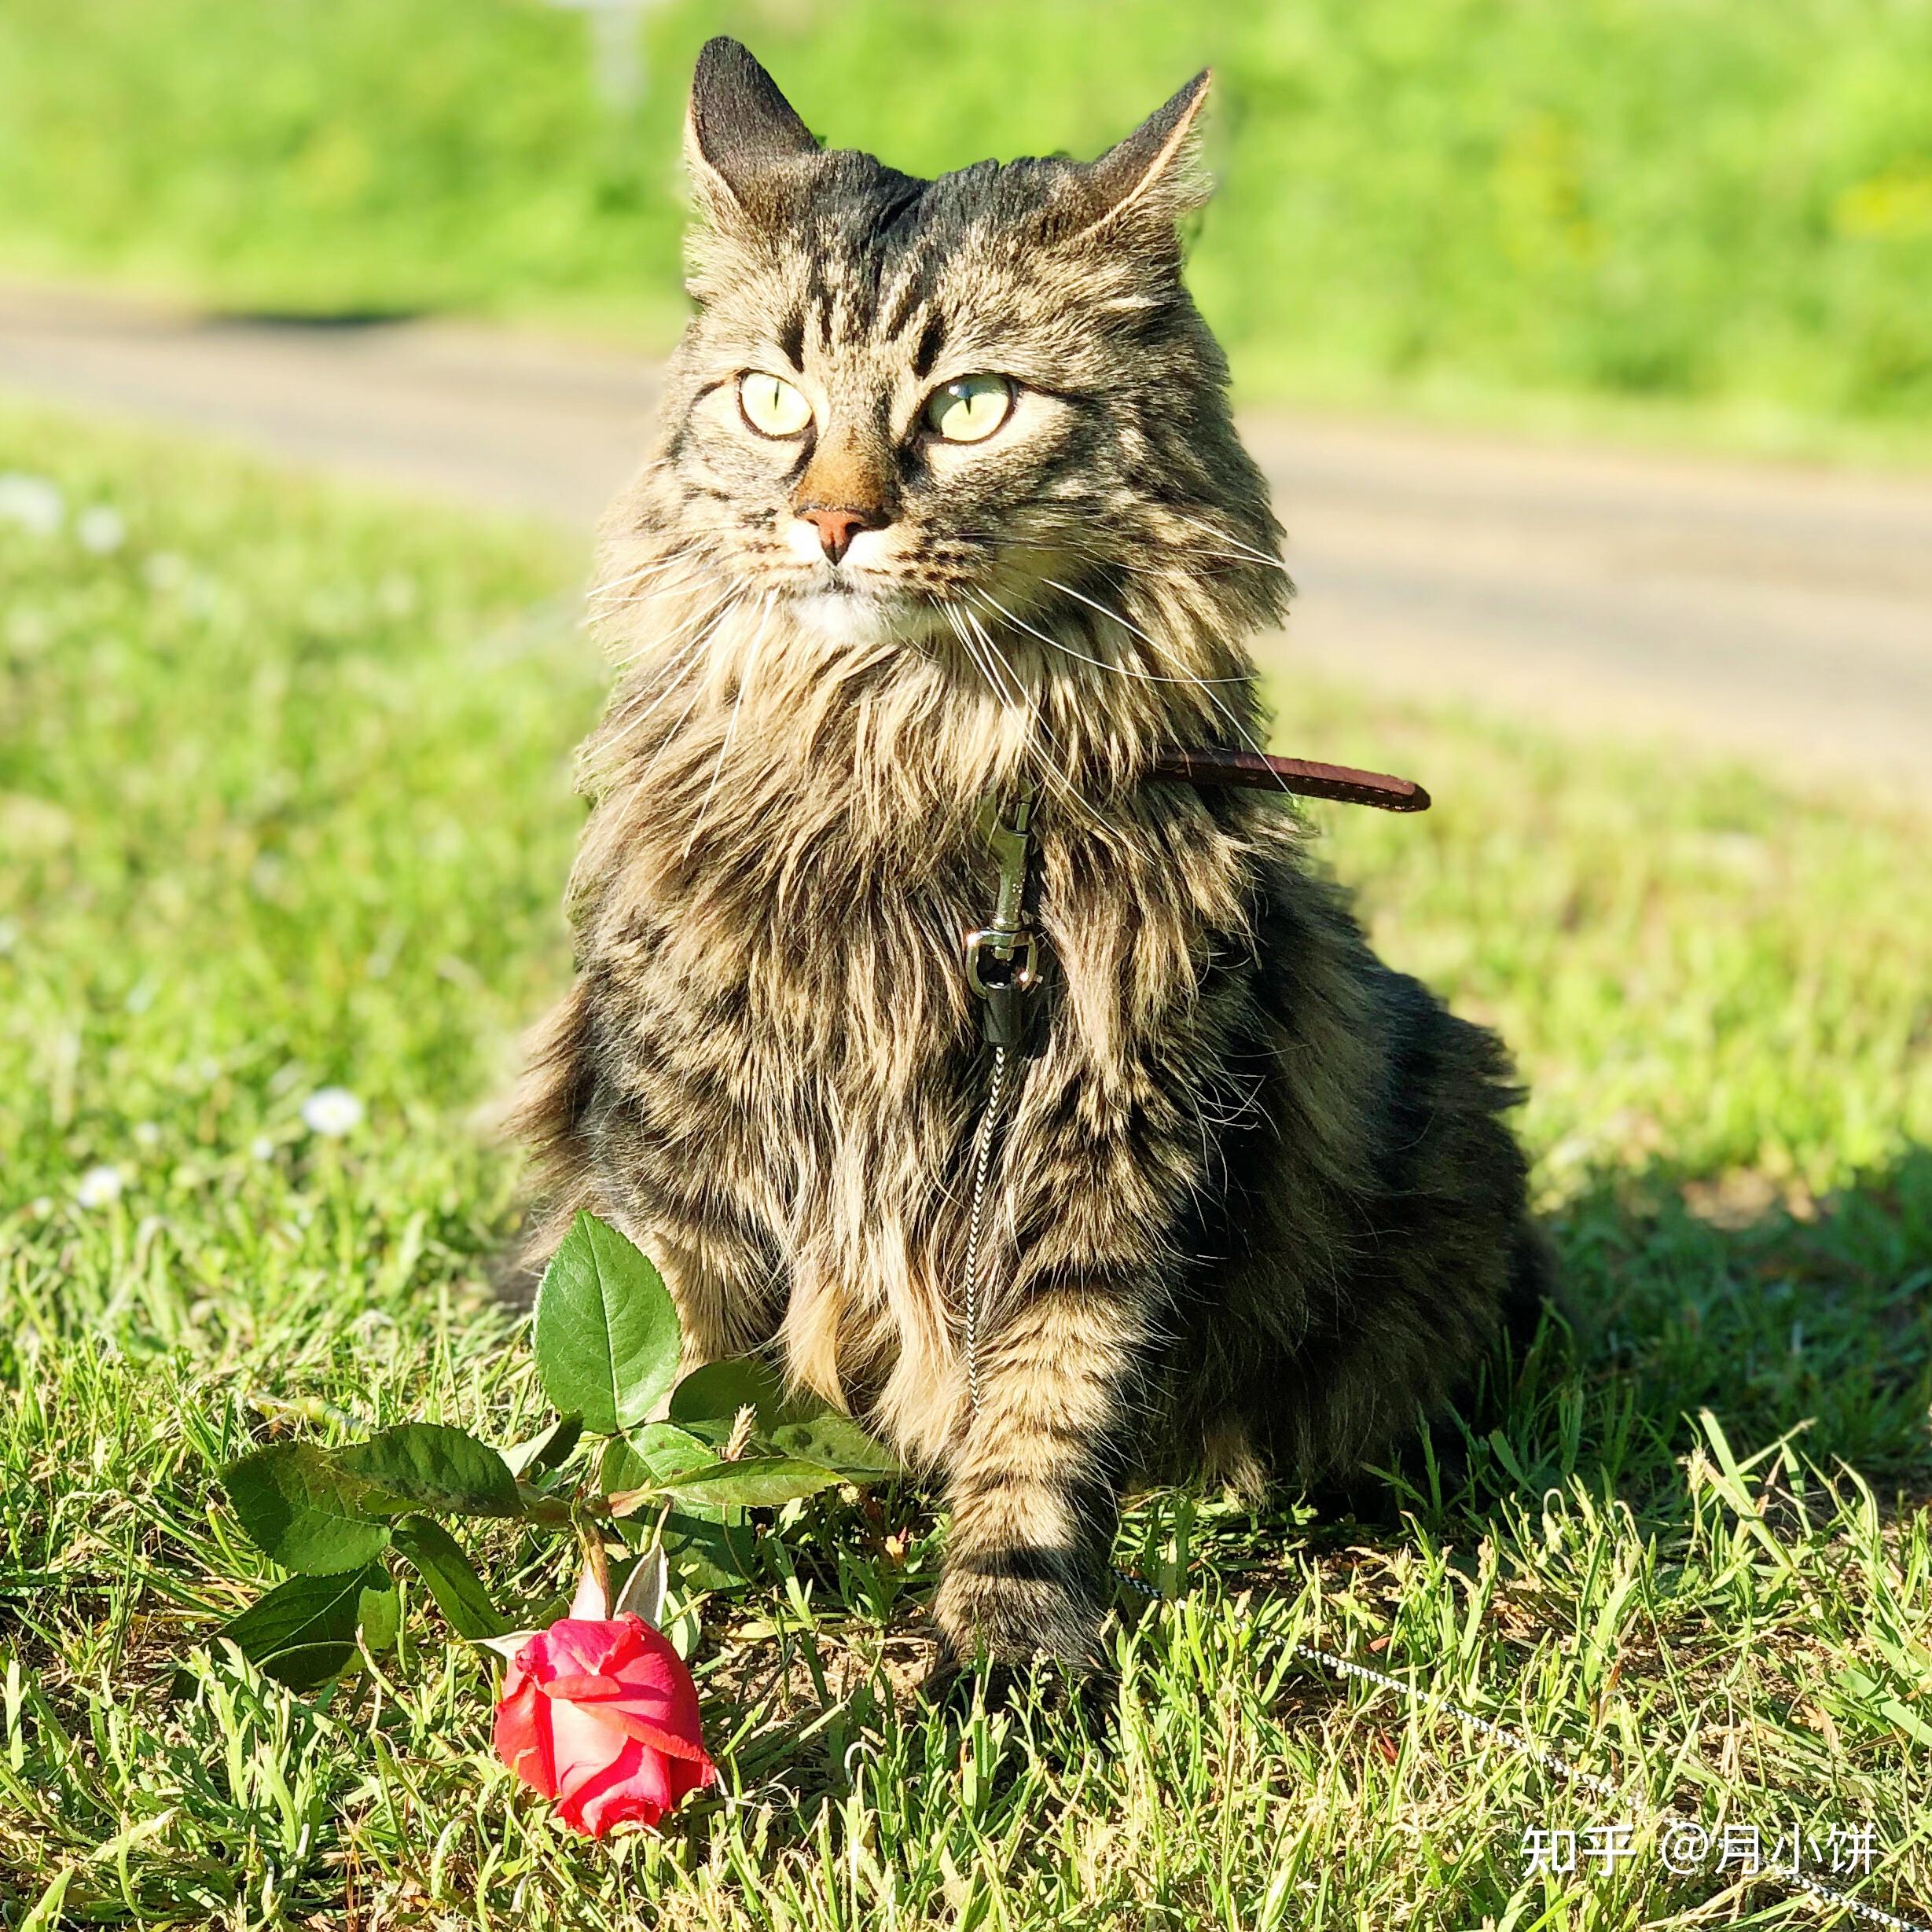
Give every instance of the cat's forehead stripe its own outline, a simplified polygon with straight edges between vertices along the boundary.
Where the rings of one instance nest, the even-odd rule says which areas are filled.
[[[915,374],[922,380],[930,374],[945,342],[946,329],[944,317],[935,310],[927,319],[914,354],[913,367]]]
[[[781,325],[777,335],[779,347],[795,371],[802,372],[803,368],[803,341],[805,323],[802,309],[795,304]]]

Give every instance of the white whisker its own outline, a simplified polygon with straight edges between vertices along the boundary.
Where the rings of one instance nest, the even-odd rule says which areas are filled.
[[[729,593],[714,611],[710,625],[675,654],[667,667],[665,687],[640,713],[626,721],[619,730],[597,747],[599,757],[608,754],[636,731],[664,702],[680,689],[683,674],[690,669],[718,630],[744,600],[746,593],[741,590]],[[695,698],[678,722],[681,725],[695,705]]]
[[[1251,751],[1265,758],[1265,754],[1234,712],[1209,685],[1207,681],[1189,675],[1184,681],[1198,686],[1221,712]],[[1049,578],[1043,580],[1050,586],[1107,617],[1141,638],[1158,650],[1158,642],[1126,618],[1058,581]],[[1282,792],[1288,791],[1286,783],[1276,779]]]
[[[593,599],[614,592],[678,566],[691,564],[697,560],[685,552],[678,552],[667,557],[659,558],[624,575],[604,580],[592,586],[586,596]]]
[[[748,645],[725,729],[714,764],[711,779],[681,854],[688,858],[707,814],[732,744],[747,688],[755,667],[758,653],[768,628],[772,608],[772,593],[765,593],[759,626]]]
[[[990,593],[980,589],[976,594],[1009,622],[1052,648],[1079,660],[1120,675],[1149,682],[1204,687],[1211,685],[1250,685],[1252,678],[1244,675],[1209,679],[1188,674],[1174,676],[1147,671],[1120,663],[1089,656],[1040,630],[998,602]],[[1053,583],[1054,588],[1065,590],[1065,586]],[[1104,615],[1115,615],[1111,612],[1103,612]],[[1126,623],[1126,619],[1116,618],[1116,621]]]
[[[1067,778],[1061,766],[1071,764],[1071,758],[1048,724],[1041,702],[1034,697],[976,613],[961,607],[961,615],[987,654],[998,663],[1020,692],[1040,730],[1058,756],[1058,762],[1041,768],[1049,788],[1056,790],[1063,799],[1084,806],[1084,803]]]

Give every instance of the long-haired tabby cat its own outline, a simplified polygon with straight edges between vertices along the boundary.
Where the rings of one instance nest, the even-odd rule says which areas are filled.
[[[1341,894],[1309,869],[1303,825],[1280,799],[1151,777],[1163,749],[1241,746],[1264,729],[1245,637],[1281,615],[1286,587],[1264,483],[1232,428],[1224,360],[1182,287],[1177,221],[1203,194],[1192,145],[1205,75],[1094,163],[1030,158],[920,181],[858,152],[824,152],[748,53],[718,39],[700,57],[686,130],[700,219],[689,251],[695,312],[670,366],[656,444],[605,524],[595,604],[620,673],[586,757],[594,803],[571,886],[578,975],[542,1036],[520,1115],[564,1220],[587,1207],[624,1229],[663,1268],[696,1359],[769,1348],[795,1380],[844,1403],[948,1482],[952,1522],[936,1614],[952,1655],[1090,1656],[1120,1486],[1137,1474],[1200,1465],[1244,1486],[1342,1471],[1386,1447],[1470,1375],[1503,1320],[1537,1298],[1543,1251],[1524,1214],[1524,1161],[1499,1117],[1514,1099],[1499,1044],[1372,954]],[[1052,966],[1037,1054],[1016,1062],[986,1196],[986,1293],[969,1401],[962,1288],[975,1142],[992,1077],[960,942],[990,911],[996,871],[976,825],[983,799],[1037,792],[1036,916]]]

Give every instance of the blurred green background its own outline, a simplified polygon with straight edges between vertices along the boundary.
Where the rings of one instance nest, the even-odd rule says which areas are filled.
[[[660,343],[678,325],[678,123],[692,54],[711,31],[737,32],[766,61],[815,130],[920,172],[1029,151],[1097,152],[1205,61],[1219,70],[1210,152],[1223,188],[1196,242],[1194,283],[1251,395],[1486,412],[1631,400],[1764,441],[1837,424],[1917,440],[1932,431],[1932,0],[1266,0],[1177,7],[1167,0],[766,0],[648,7],[640,32],[648,84],[634,112],[615,113],[594,87],[586,15],[538,0],[7,0],[0,10],[0,273],[101,277],[252,310],[347,314],[457,309],[523,317]]]

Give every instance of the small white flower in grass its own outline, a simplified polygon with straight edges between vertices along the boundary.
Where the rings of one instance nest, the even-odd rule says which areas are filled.
[[[60,489],[49,479],[17,472],[0,473],[0,522],[12,523],[35,536],[49,538],[58,534],[65,516],[64,499]]]
[[[123,513],[111,505],[102,504],[91,506],[78,515],[75,526],[75,535],[83,548],[96,555],[108,555],[120,549],[126,541],[127,527]]]
[[[125,1184],[119,1170],[113,1165],[102,1164],[89,1168],[80,1177],[75,1192],[79,1206],[90,1210],[108,1206],[120,1197]]]
[[[362,1124],[365,1115],[363,1104],[355,1095],[343,1088],[332,1086],[318,1090],[303,1103],[300,1111],[302,1120],[312,1132],[331,1138],[344,1137]]]
[[[144,1121],[135,1125],[132,1130],[132,1136],[137,1144],[145,1149],[151,1149],[159,1144],[161,1138],[161,1131],[158,1125],[153,1122]]]
[[[252,1158],[259,1162],[265,1163],[274,1159],[277,1151],[275,1141],[269,1136],[263,1134],[255,1137],[250,1144],[249,1151]]]

